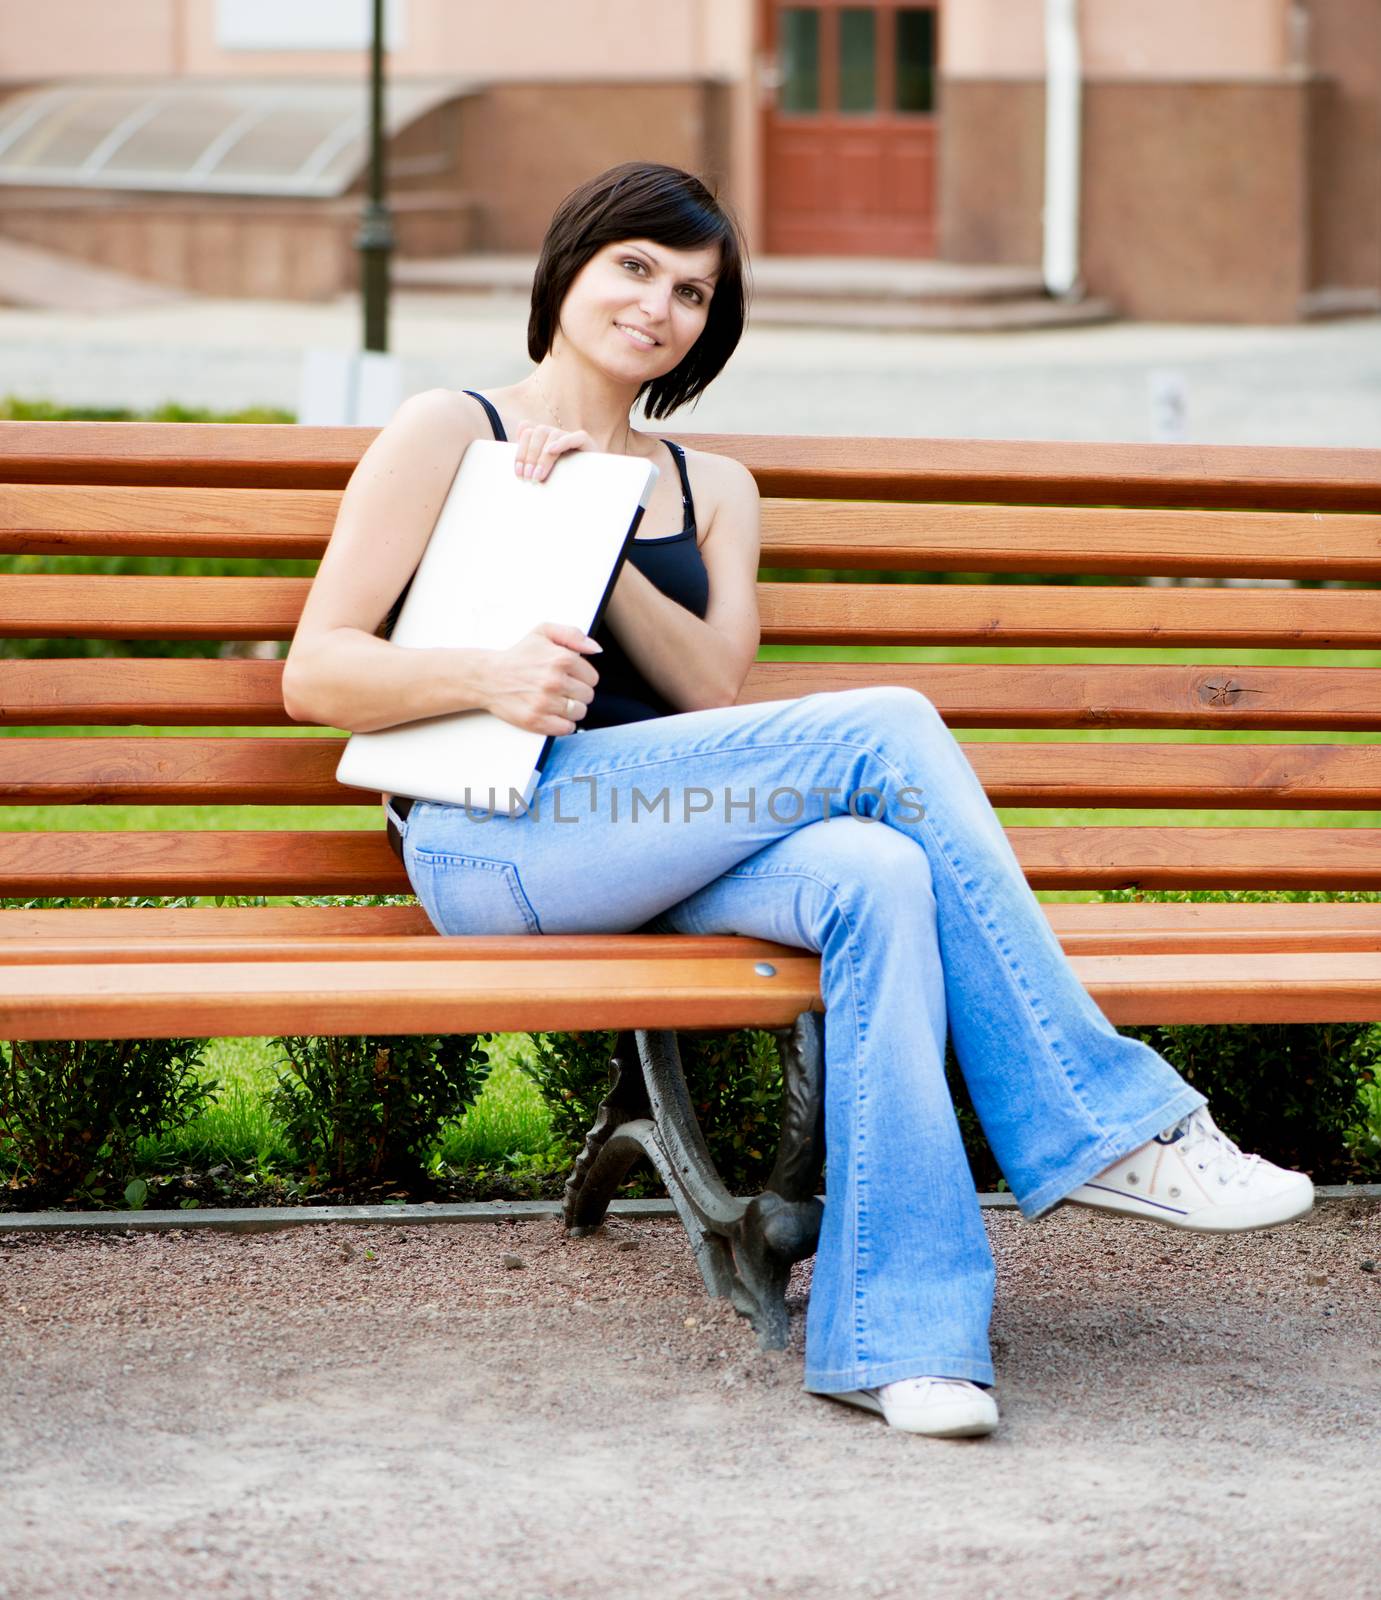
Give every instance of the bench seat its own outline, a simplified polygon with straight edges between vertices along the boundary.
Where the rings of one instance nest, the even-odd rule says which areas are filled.
[[[680,1210],[707,1285],[752,1318],[766,1346],[786,1341],[785,1276],[818,1235],[824,1065],[818,957],[753,938],[633,935],[438,937],[417,905],[27,906],[45,898],[408,896],[409,884],[385,841],[377,796],[336,784],[340,731],[295,728],[282,705],[279,645],[293,636],[309,577],[62,571],[63,556],[318,559],[370,430],[171,424],[0,423],[0,553],[57,567],[0,573],[0,638],[76,642],[0,665],[0,806],[59,808],[50,830],[0,832],[0,1038],[612,1030],[614,1082],[567,1184],[566,1223],[576,1234],[594,1229],[633,1162],[651,1159]],[[956,732],[991,802],[1018,813],[1007,834],[1031,888],[1076,896],[1102,889],[1381,892],[1381,600],[1381,451],[678,435],[681,443],[744,460],[763,492],[762,659],[742,687],[743,704],[886,683],[919,689]],[[1114,1024],[1381,1020],[1381,903],[1366,898],[1312,902],[1046,902],[1042,908],[1081,981]],[[781,1045],[785,1090],[778,1162],[762,1196],[730,1197],[715,1176],[680,1073],[677,1031],[770,1028]],[[82,828],[77,807],[246,807],[229,826]],[[257,806],[367,807],[376,827],[253,826]],[[1008,659],[1005,649],[1097,652],[1098,659]],[[82,640],[119,640],[122,655],[84,656]],[[1224,815],[1223,824],[1176,825],[1184,811]],[[906,658],[836,659],[865,645]],[[171,641],[173,655],[140,655],[148,640]],[[176,654],[209,639],[218,656]],[[1310,811],[1323,826],[1281,825]]]

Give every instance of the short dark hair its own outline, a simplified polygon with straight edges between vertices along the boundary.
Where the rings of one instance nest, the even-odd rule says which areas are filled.
[[[528,355],[538,363],[550,352],[558,329],[560,308],[576,275],[602,247],[621,240],[641,238],[679,250],[718,244],[721,260],[704,327],[694,346],[673,370],[644,384],[638,394],[648,419],[657,419],[694,400],[721,371],[741,338],[747,309],[747,254],[736,218],[699,178],[678,168],[657,163],[631,162],[612,167],[568,194],[557,207],[544,238],[533,283],[528,333]]]

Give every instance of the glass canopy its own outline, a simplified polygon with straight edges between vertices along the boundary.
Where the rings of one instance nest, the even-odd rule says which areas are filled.
[[[56,84],[21,92],[0,101],[0,184],[258,195],[330,197],[344,193],[368,160],[368,95],[365,81],[182,81]],[[392,82],[386,89],[385,126],[390,136],[437,106],[468,91],[463,83]]]

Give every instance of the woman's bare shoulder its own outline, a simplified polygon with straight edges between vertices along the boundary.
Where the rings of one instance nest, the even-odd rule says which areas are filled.
[[[757,493],[756,481],[748,468],[734,456],[682,446],[686,457],[688,469],[695,478],[722,492],[741,496],[747,492]]]
[[[700,520],[707,527],[712,524],[717,513],[722,509],[731,514],[749,512],[756,516],[760,496],[756,481],[750,470],[733,456],[683,447]]]
[[[489,431],[486,413],[480,403],[471,395],[458,391],[438,387],[413,394],[399,406],[388,426],[400,434],[433,434],[439,431],[452,436],[457,430],[476,434]]]

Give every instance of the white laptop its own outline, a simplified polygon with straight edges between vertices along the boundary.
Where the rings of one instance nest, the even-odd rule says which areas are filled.
[[[544,482],[519,479],[515,472],[516,444],[482,439],[468,445],[389,638],[403,648],[462,647],[506,649],[543,621],[565,623],[591,634],[599,624],[657,477],[656,465],[637,457],[580,451],[561,456]],[[512,815],[528,807],[554,736],[525,730],[483,709],[471,709],[349,736],[335,774],[341,784]],[[599,670],[599,655],[586,658]]]

